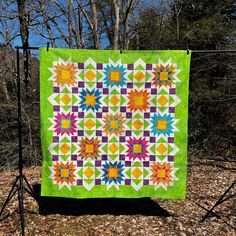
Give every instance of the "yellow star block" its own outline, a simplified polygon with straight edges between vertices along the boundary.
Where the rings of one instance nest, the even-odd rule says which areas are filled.
[[[157,177],[160,178],[165,178],[166,174],[166,173],[165,169],[159,169],[161,170],[157,170]]]
[[[88,129],[92,129],[94,127],[95,123],[93,120],[90,119],[86,121],[85,124]]]
[[[137,179],[141,176],[143,172],[137,167],[132,171],[133,176]]]
[[[157,147],[157,149],[156,150],[162,155],[166,152],[167,148],[165,145],[161,144]]]
[[[120,99],[115,95],[113,95],[110,100],[110,102],[115,106],[118,102],[119,104]]]
[[[62,128],[66,129],[70,128],[70,120],[62,120],[61,125]]]
[[[68,177],[69,177],[69,170],[67,169],[61,169],[61,177],[65,178]]]
[[[68,144],[64,143],[60,148],[61,152],[65,155],[67,154],[68,151],[69,153],[70,147]]]
[[[85,72],[85,76],[89,81],[93,81],[96,76],[94,72],[91,70],[89,70],[86,74]]]
[[[160,105],[163,106],[168,102],[168,99],[163,95],[159,97],[158,100],[157,100]]]
[[[162,120],[158,119],[157,124],[157,129],[160,130],[166,130],[167,128],[167,121],[166,120]]]
[[[142,151],[142,145],[140,144],[134,144],[133,147],[133,153],[141,153]]]
[[[141,120],[136,120],[133,124],[133,125],[136,129],[140,129],[141,128],[143,124]]]
[[[139,82],[143,80],[144,77],[145,79],[145,76],[143,72],[139,71],[140,72],[137,72],[134,76],[135,79]]]
[[[94,172],[92,168],[88,167],[84,172],[84,174],[85,174],[87,178],[89,178],[93,176]]]
[[[92,144],[86,144],[85,148],[85,152],[88,153],[93,153],[94,151],[94,145]]]
[[[110,145],[109,149],[111,153],[115,154],[119,148],[114,142],[112,145]]]
[[[66,80],[70,79],[70,71],[68,70],[62,70],[61,72],[61,76],[62,80]]]
[[[161,72],[160,75],[160,80],[168,80],[168,72]]]
[[[117,129],[118,127],[118,121],[116,120],[111,120],[110,123],[110,128],[113,129]]]
[[[61,98],[61,101],[66,105],[68,105],[70,103],[71,99],[66,93],[65,96],[64,94]]]

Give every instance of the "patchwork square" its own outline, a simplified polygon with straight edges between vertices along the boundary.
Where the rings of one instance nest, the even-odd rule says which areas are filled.
[[[55,196],[79,198],[94,197],[124,197],[128,198],[147,197],[183,199],[185,197],[186,181],[187,147],[187,126],[188,82],[191,53],[187,55],[186,51],[128,51],[121,54],[117,51],[51,49],[47,51],[41,48],[40,86],[41,126],[43,158],[42,196]]]

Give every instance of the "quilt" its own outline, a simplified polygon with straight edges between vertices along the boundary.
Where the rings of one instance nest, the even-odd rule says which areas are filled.
[[[188,87],[191,53],[179,50],[149,51],[129,51],[103,50],[51,49],[40,48],[40,106],[41,128],[41,140],[43,159],[41,195],[77,198],[105,198],[109,197],[124,198],[138,198],[143,197],[184,199],[186,190],[187,142],[188,96]]]

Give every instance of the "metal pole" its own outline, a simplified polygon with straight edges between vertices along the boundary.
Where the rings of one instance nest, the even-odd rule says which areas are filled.
[[[236,50],[192,50],[192,53],[235,53],[236,51]]]
[[[25,229],[24,208],[24,201],[23,203],[24,198],[23,179],[23,167],[22,148],[22,127],[21,108],[21,97],[20,70],[20,63],[19,48],[17,48],[17,89],[18,109],[18,131],[19,157],[19,184],[18,193],[19,207],[21,223],[22,235],[24,236],[25,234]]]

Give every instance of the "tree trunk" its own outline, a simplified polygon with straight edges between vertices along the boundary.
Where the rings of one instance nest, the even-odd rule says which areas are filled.
[[[18,16],[20,24],[20,33],[22,41],[24,58],[24,81],[27,89],[30,80],[29,69],[29,58],[28,51],[29,50],[25,49],[29,47],[28,39],[29,40],[28,20],[28,15],[25,8],[25,0],[17,0],[18,8],[18,12],[19,16]]]
[[[94,40],[94,45],[95,49],[99,49],[100,47],[99,39],[98,34],[98,27],[97,12],[96,3],[95,5],[94,0],[89,0],[92,12],[93,20],[93,30],[92,28]]]
[[[114,28],[113,45],[113,49],[116,50],[118,49],[119,39],[119,31],[120,15],[120,0],[113,0],[114,7],[115,11],[115,21]]]

